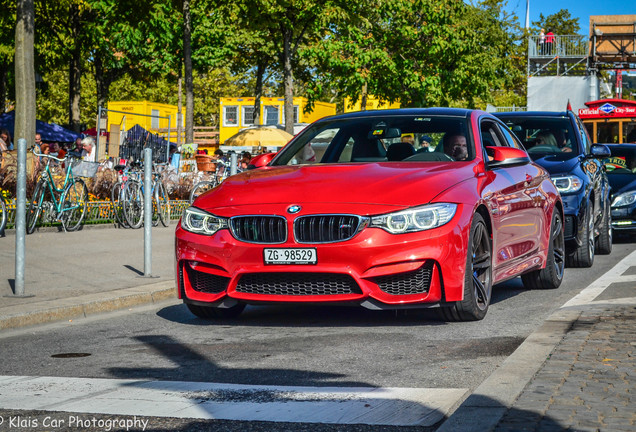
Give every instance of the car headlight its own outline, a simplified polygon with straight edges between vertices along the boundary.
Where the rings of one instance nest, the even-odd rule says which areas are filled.
[[[564,176],[554,177],[550,178],[557,189],[561,194],[568,193],[573,193],[579,191],[583,185],[583,180],[573,174],[568,176]]]
[[[228,219],[216,216],[195,207],[189,207],[184,212],[181,223],[182,228],[189,232],[206,235],[212,235],[218,231],[218,230],[228,228]]]
[[[439,227],[450,221],[456,212],[457,204],[443,203],[441,204],[433,204],[393,213],[371,217],[370,227],[381,228],[393,234],[422,231]]]
[[[636,191],[633,191],[621,194],[614,197],[611,207],[620,207],[632,205],[636,202]]]

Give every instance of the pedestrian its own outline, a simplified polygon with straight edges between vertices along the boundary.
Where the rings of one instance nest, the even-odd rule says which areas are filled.
[[[545,53],[545,30],[542,28],[541,28],[539,36],[539,55],[544,55]]]
[[[11,135],[8,129],[3,129],[1,130],[0,131],[0,138],[4,143],[7,148],[7,150],[11,151],[14,149],[12,141]]]
[[[554,42],[555,40],[555,36],[551,29],[548,29],[548,33],[546,34],[545,39],[546,50],[548,55],[552,55]]]
[[[82,139],[83,138],[79,137],[75,140],[74,146],[71,150],[74,154],[75,152],[77,157],[81,157],[83,152],[83,148]]]
[[[82,156],[85,161],[94,162],[96,161],[95,146],[95,142],[93,138],[88,136],[81,140],[81,143],[83,147]]]

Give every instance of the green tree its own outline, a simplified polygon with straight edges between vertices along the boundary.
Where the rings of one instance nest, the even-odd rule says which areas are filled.
[[[546,32],[551,31],[556,35],[577,35],[581,30],[578,17],[572,17],[570,13],[567,9],[562,9],[554,14],[546,16],[540,14],[538,20],[531,22],[537,33],[542,27]]]
[[[12,98],[14,92],[10,90],[10,80],[13,75],[11,66],[13,65],[15,50],[15,21],[16,13],[15,8],[17,3],[13,2],[2,1],[2,8],[3,12],[0,16],[0,113],[4,113],[7,107],[7,99]]]

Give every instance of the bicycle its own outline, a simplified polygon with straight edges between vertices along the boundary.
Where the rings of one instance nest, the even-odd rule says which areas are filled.
[[[129,165],[117,165],[113,168],[118,174],[118,179],[113,186],[111,192],[111,199],[116,223],[125,228],[130,228],[123,211],[122,193],[127,181],[130,177],[138,179],[141,174],[139,171],[140,163],[131,162]]]
[[[38,153],[33,147],[32,152],[37,157],[43,158],[46,162],[37,182],[31,199],[28,204],[26,213],[26,230],[27,234],[33,233],[41,215],[44,221],[60,221],[65,232],[70,231],[75,231],[79,228],[83,221],[87,210],[88,192],[86,185],[82,179],[75,178],[73,174],[72,159],[71,155],[61,159],[54,156]],[[54,180],[50,165],[51,160],[66,164],[64,183],[58,188]],[[44,198],[50,196],[50,201]]]
[[[4,232],[7,224],[8,216],[8,211],[4,197],[0,190],[0,237],[2,237],[6,234]]]
[[[132,228],[138,228],[143,224],[144,206],[144,180],[140,177],[128,179],[123,186],[120,197],[124,216],[128,224]],[[156,210],[157,217],[153,219],[153,226],[157,226],[160,221],[164,227],[168,227],[170,223],[170,211],[169,198],[160,177],[159,167],[165,167],[166,164],[156,164],[152,172],[151,187],[151,194],[153,202],[153,214]]]
[[[212,180],[208,180],[198,181],[192,189],[190,193],[190,204],[192,204],[199,196],[218,185],[228,177],[230,172],[230,163],[219,159],[214,161],[216,163],[216,167],[213,175]],[[239,169],[237,172],[243,171]]]

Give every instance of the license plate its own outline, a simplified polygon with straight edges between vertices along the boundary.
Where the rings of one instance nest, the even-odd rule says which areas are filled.
[[[308,264],[317,264],[317,254],[315,248],[264,248],[264,262],[266,265],[279,264],[299,264],[303,265]]]

